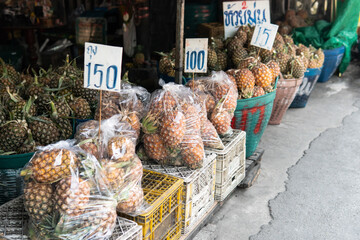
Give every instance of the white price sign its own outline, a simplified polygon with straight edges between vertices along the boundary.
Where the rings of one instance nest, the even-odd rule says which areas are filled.
[[[123,48],[121,47],[117,47],[98,44],[86,42],[85,45],[84,70],[84,87],[94,89],[100,90],[113,91],[117,92],[120,91],[121,77],[121,71]]]
[[[270,24],[263,24],[259,25],[256,25],[253,36],[251,40],[251,45],[252,45],[269,50],[271,50],[275,39],[278,28],[278,25]]]
[[[249,1],[227,2],[223,2],[223,13],[224,25],[225,39],[234,36],[239,26],[246,25],[251,25],[253,26],[259,24],[266,23],[270,23],[270,7],[269,0],[257,0],[255,1]]]
[[[208,44],[208,38],[193,38],[189,39],[186,39],[185,44],[185,55],[184,59],[185,63],[185,68],[184,72],[187,73],[203,73],[207,72],[207,66]]]

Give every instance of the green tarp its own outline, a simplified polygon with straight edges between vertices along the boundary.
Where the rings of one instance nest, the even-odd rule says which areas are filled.
[[[359,0],[346,0],[338,8],[336,20],[332,23],[322,20],[315,22],[314,26],[294,29],[293,36],[295,43],[302,43],[307,46],[312,45],[317,48],[328,49],[332,49],[345,46],[346,50],[342,61],[339,67],[339,71],[343,73],[349,64],[351,59],[351,47],[357,40],[357,30],[360,8]]]

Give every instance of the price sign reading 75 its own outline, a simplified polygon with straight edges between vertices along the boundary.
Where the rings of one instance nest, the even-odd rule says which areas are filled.
[[[275,39],[278,28],[278,25],[270,24],[259,24],[261,25],[256,25],[253,36],[251,40],[251,45],[252,45],[269,50],[271,50]]]
[[[122,55],[123,49],[120,47],[116,47],[99,44],[91,43],[85,43],[84,72],[84,87],[87,88],[117,92],[120,91],[121,77],[121,73]]]

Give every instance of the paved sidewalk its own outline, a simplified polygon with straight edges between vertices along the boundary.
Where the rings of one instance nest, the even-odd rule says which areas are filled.
[[[359,223],[360,205],[360,177],[357,177],[360,163],[360,111],[360,67],[352,64],[342,78],[334,77],[326,83],[318,83],[313,91],[306,107],[302,109],[289,109],[279,126],[268,126],[259,145],[265,151],[262,161],[262,170],[258,180],[253,187],[245,190],[237,189],[223,207],[195,237],[196,240],[204,240],[217,239],[221,240],[242,239],[270,239],[285,240],[298,239],[359,239],[360,227]]]

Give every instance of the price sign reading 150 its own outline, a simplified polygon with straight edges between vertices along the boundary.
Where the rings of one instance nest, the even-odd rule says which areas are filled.
[[[253,36],[251,40],[251,45],[252,45],[269,50],[271,50],[275,39],[278,28],[278,25],[270,24],[267,23],[265,24],[256,25]]]
[[[184,59],[185,63],[185,68],[184,72],[187,73],[203,73],[207,72],[207,57],[208,39],[206,38],[195,38],[191,39],[186,39],[185,46],[185,55]]]
[[[116,47],[99,44],[91,43],[85,43],[84,72],[84,87],[94,89],[110,91],[120,91],[121,78],[121,74],[122,54],[123,50],[122,47]]]

